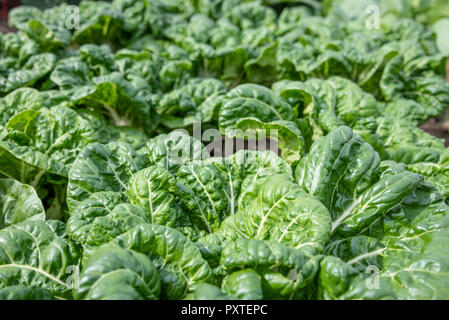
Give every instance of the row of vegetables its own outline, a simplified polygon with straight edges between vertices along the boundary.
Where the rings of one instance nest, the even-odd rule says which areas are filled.
[[[65,4],[45,10],[24,6],[11,11],[9,23],[19,31],[0,36],[0,299],[449,299],[449,268],[449,152],[443,141],[421,130],[418,125],[442,113],[449,105],[449,85],[445,79],[446,58],[429,25],[446,13],[443,1],[438,12],[400,0],[408,10],[397,11],[388,1],[288,1],[200,0],[196,1],[116,0],[111,2],[83,1],[76,8]],[[274,140],[277,150],[241,150],[227,157],[211,156],[207,145],[212,138]],[[378,28],[367,27],[365,8],[374,5],[380,10]],[[199,123],[203,134],[198,137],[192,132]]]

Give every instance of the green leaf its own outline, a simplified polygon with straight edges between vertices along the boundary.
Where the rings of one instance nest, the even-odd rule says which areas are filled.
[[[161,134],[149,140],[144,148],[143,147],[140,151],[147,156],[151,164],[160,166],[168,170],[174,174],[180,166],[194,160],[207,160],[210,156],[203,144],[199,141],[182,131],[174,131],[168,134]]]
[[[79,287],[76,291],[76,299],[110,300],[154,300],[159,297],[160,289],[160,284],[159,275],[156,268],[149,258],[144,255],[131,250],[124,249],[116,247],[101,247],[87,260],[80,275]]]
[[[216,286],[208,283],[201,283],[203,284],[199,284],[193,292],[187,295],[184,299],[187,300],[230,300],[234,298],[222,292],[219,287]]]
[[[259,177],[276,174],[284,174],[288,176],[292,176],[292,171],[290,165],[275,153],[269,150],[263,151],[259,151],[241,150],[228,157],[214,157],[207,161],[212,164],[221,171],[226,182],[229,186],[230,196],[230,211],[231,215],[237,211],[238,199],[241,193],[245,192],[246,188],[242,183],[246,181],[249,186],[256,181]],[[245,180],[249,175],[253,177],[251,179]]]
[[[216,119],[221,102],[223,97],[226,92],[226,88],[219,80],[211,78],[200,79],[198,78],[193,78],[183,87],[174,90],[163,96],[156,109],[157,113],[162,116],[162,124],[170,128],[178,128],[187,126],[197,122],[208,122]]]
[[[196,286],[201,283],[211,281],[212,271],[207,263],[201,256],[199,249],[189,240],[183,235],[177,231],[168,227],[150,224],[141,224],[135,228],[121,235],[112,241],[111,245],[133,250],[146,255],[151,259],[156,267],[159,271],[161,282],[161,297],[169,299],[178,299],[182,298],[189,292],[194,290]]]
[[[338,299],[349,300],[358,300],[362,299],[371,300],[379,300],[383,299],[390,300],[394,300],[397,298],[394,292],[388,288],[377,288],[368,286],[369,279],[363,279],[357,270],[338,258],[330,256],[327,256],[321,261],[318,279],[318,290],[317,295],[319,299],[334,300]]]
[[[255,84],[245,84],[237,87],[232,90],[225,96],[218,120],[220,131],[227,136],[231,138],[239,138],[257,140],[265,142],[268,137],[278,142],[278,145],[285,160],[291,163],[299,160],[300,156],[304,151],[304,141],[301,132],[295,122],[295,115],[289,104],[282,99],[269,89]]]
[[[51,300],[52,296],[48,290],[37,287],[30,287],[23,285],[18,285],[14,286],[10,286],[5,288],[0,289],[0,299],[3,300]]]
[[[0,288],[7,288],[11,286],[22,285],[29,287],[34,286],[40,287],[47,290],[56,297],[70,298],[73,285],[70,280],[70,275],[77,269],[79,264],[80,252],[79,248],[67,239],[61,231],[64,227],[63,223],[58,221],[47,222],[39,221],[26,221],[0,230],[0,268],[1,272],[0,281]]]
[[[1,86],[0,93],[5,94],[22,87],[27,87],[35,85],[37,81],[46,76],[51,72],[54,66],[56,59],[56,55],[49,53],[43,53],[31,56],[21,67],[16,70],[11,70],[8,74],[6,78],[0,77],[0,82]]]
[[[45,212],[41,201],[35,191],[31,186],[25,185],[13,179],[0,179],[0,229],[12,225],[25,221],[38,220],[45,220]]]
[[[11,118],[5,128],[6,134],[0,144],[0,155],[1,171],[4,175],[12,177],[24,183],[37,187],[42,176],[48,173],[66,177],[73,162],[81,149],[96,139],[96,135],[93,129],[87,121],[83,119],[73,110],[63,106],[56,106],[50,109],[42,108],[38,110],[25,110]]]
[[[83,105],[101,111],[106,112],[112,121],[117,126],[134,126],[139,127],[148,132],[151,132],[157,124],[153,115],[150,104],[146,101],[145,96],[146,92],[150,90],[147,84],[136,76],[126,78],[122,74],[115,72],[95,77],[91,77],[89,68],[86,63],[72,60],[68,60],[59,64],[51,74],[51,80],[59,86],[62,91],[66,94],[75,105]]]
[[[118,36],[120,31],[123,27],[124,22],[124,18],[121,12],[110,9],[108,10],[104,10],[99,12],[86,23],[84,24],[73,34],[72,41],[79,44],[90,43],[98,44],[116,40]]]
[[[84,200],[88,198],[93,194],[99,192],[104,191],[125,192],[128,182],[134,173],[147,166],[147,162],[144,156],[138,154],[133,150],[131,146],[125,143],[112,142],[106,145],[102,145],[98,143],[93,143],[84,148],[80,153],[74,162],[68,175],[67,204],[71,212]]]
[[[347,127],[341,127],[330,132],[327,136],[317,140],[313,145],[308,156],[302,159],[295,171],[297,181],[308,193],[321,201],[329,210],[333,218],[332,232],[337,232],[345,236],[355,236],[366,232],[391,209],[402,202],[422,181],[422,176],[409,172],[403,172],[389,176],[380,176],[379,166],[380,162],[379,156],[369,144]]]
[[[262,279],[258,273],[251,269],[247,269],[245,270],[237,271],[227,276],[223,280],[223,290],[229,294],[239,299],[246,300],[262,300],[263,298]]]
[[[228,217],[221,226],[219,232],[223,233],[227,239],[234,239],[240,237],[251,239],[266,240],[284,244],[293,248],[300,248],[311,252],[322,251],[330,236],[331,226],[331,218],[329,212],[320,202],[309,196],[296,184],[284,175],[271,175],[254,180],[239,200],[239,209],[236,214]]]
[[[21,112],[25,110],[37,110],[43,107],[44,103],[44,100],[40,92],[35,89],[29,88],[20,88],[10,93],[2,99],[0,101],[0,111],[2,115],[0,119],[0,125],[6,125],[10,118]]]
[[[178,194],[183,206],[188,210],[189,217],[198,229],[211,233],[217,230],[224,219],[230,214],[229,210],[230,206],[231,196],[230,190],[222,173],[215,166],[204,161],[199,161],[195,160],[183,165],[179,169],[177,173]]]
[[[289,248],[283,245],[271,241],[253,240],[248,240],[240,238],[233,241],[225,241],[220,261],[220,267],[227,273],[248,268],[251,268],[261,275],[266,282],[264,286],[264,299],[303,299],[311,295],[310,289],[309,285],[315,281],[319,266],[320,256],[316,256],[311,259],[300,250]]]
[[[449,18],[445,18],[439,20],[432,25],[432,29],[433,29],[437,36],[437,40],[438,49],[439,47],[441,53],[447,56],[449,56],[449,42],[447,39],[447,33],[445,32],[449,27]]]
[[[104,216],[111,213],[116,206],[124,202],[123,196],[119,192],[104,191],[100,192],[94,193],[87,198],[78,203],[71,213],[71,215],[67,222],[67,234],[75,241],[84,244],[90,231],[91,231],[94,220],[98,217]]]
[[[175,199],[178,192],[175,177],[162,167],[151,166],[134,174],[130,179],[128,188],[126,192],[130,203],[141,206],[145,211],[147,218],[150,223],[173,227],[178,224],[177,221],[182,213]]]

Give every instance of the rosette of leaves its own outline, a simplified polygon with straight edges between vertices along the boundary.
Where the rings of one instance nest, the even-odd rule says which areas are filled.
[[[62,106],[56,106],[49,109],[42,107],[38,109],[29,105],[32,109],[22,111],[11,117],[5,127],[5,133],[0,143],[1,175],[14,178],[35,187],[39,185],[43,176],[49,174],[55,176],[55,181],[67,178],[69,169],[80,151],[87,145],[96,140],[96,134],[88,121],[84,120],[72,109]]]
[[[0,237],[2,245],[0,249],[0,268],[1,272],[0,283],[2,294],[16,297],[21,299],[42,297],[49,298],[72,298],[72,289],[76,283],[74,283],[81,255],[81,249],[67,238],[64,224],[59,221],[51,220],[47,222],[41,221],[24,221],[7,227],[0,230]]]
[[[128,78],[117,72],[109,73],[109,74],[92,77],[89,67],[85,62],[74,60],[68,60],[64,63],[61,63],[56,67],[51,76],[51,80],[58,85],[63,92],[68,96],[73,104],[106,113],[113,123],[117,126],[132,126],[141,128],[147,132],[151,132],[158,123],[152,115],[152,107],[145,98],[149,88],[143,80],[134,75]]]
[[[228,137],[258,140],[265,140],[269,138],[278,142],[278,146],[281,151],[281,157],[292,164],[299,159],[304,150],[304,140],[301,131],[298,127],[295,114],[289,104],[270,90],[259,85],[253,84],[243,84],[228,92],[223,101],[219,114],[218,122],[220,131]]]
[[[100,266],[95,258],[99,253],[105,250],[117,250],[122,248],[124,255],[126,250],[136,256],[136,252],[150,261],[157,271],[160,281],[160,297],[167,299],[179,299],[184,297],[188,292],[193,290],[200,283],[212,281],[212,271],[207,262],[203,259],[199,250],[192,242],[179,232],[169,227],[151,224],[141,224],[130,230],[118,236],[109,243],[99,248],[90,257],[87,263],[98,267]],[[98,291],[98,294],[107,295],[117,291],[119,283],[114,283],[110,286],[106,285]],[[86,272],[86,276],[89,274],[97,280],[102,273],[106,275],[110,272],[117,269],[117,264],[111,264],[112,270],[105,269],[99,273],[94,271]],[[86,282],[84,291],[92,290],[95,286],[94,282]],[[130,267],[130,272],[134,269]],[[138,273],[143,272],[139,269]],[[134,281],[130,284],[134,285]]]
[[[211,78],[212,79],[192,79],[184,86],[178,89],[172,91],[162,97],[156,109],[157,112],[161,117],[162,124],[170,128],[182,128],[197,122],[206,123],[217,119],[218,112],[224,95],[227,91],[225,86],[219,80]]]

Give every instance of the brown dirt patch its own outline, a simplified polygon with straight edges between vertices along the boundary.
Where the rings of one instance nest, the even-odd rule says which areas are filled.
[[[436,137],[444,139],[446,147],[449,147],[449,108],[443,112],[443,114],[437,117],[430,119],[420,126],[421,129]],[[449,83],[449,58],[446,65],[446,78]]]

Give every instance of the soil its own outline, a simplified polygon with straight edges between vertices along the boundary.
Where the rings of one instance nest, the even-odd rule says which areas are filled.
[[[0,20],[0,33],[1,33],[15,32],[16,30],[15,29],[8,26],[7,21],[3,20]]]
[[[449,147],[449,107],[440,116],[430,119],[420,126],[421,129],[437,137],[445,140],[446,147]],[[449,83],[449,58],[446,65],[446,78]]]

